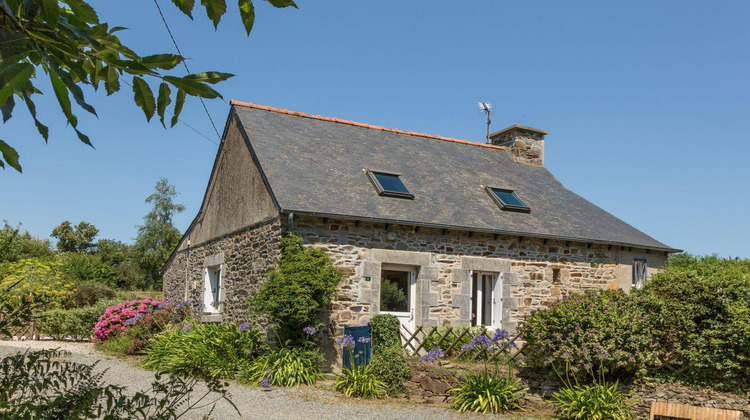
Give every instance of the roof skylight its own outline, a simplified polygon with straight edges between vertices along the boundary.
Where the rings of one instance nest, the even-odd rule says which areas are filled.
[[[391,173],[371,171],[368,170],[367,173],[369,177],[376,189],[379,195],[384,196],[413,199],[415,197],[406,187],[401,179],[400,175]]]
[[[504,189],[489,187],[485,188],[495,202],[502,210],[522,212],[530,212],[530,208],[519,198],[513,190]]]

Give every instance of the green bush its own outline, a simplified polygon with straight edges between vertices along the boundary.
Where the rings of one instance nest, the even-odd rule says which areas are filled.
[[[250,364],[249,369],[239,375],[240,380],[257,385],[267,386],[265,380],[267,380],[267,384],[284,387],[289,387],[301,385],[314,385],[322,376],[320,367],[323,362],[322,356],[318,350],[308,350],[301,348],[281,348],[271,350],[261,355]]]
[[[649,315],[653,330],[658,332],[659,344],[667,354],[678,354],[677,361],[689,365],[679,378],[686,382],[708,385],[717,388],[750,388],[750,259],[741,260],[721,259],[715,256],[699,257],[682,254],[670,257],[667,269],[655,275],[642,291],[635,294],[636,298]]]
[[[265,338],[262,332],[245,324],[240,327],[233,324],[188,324],[182,327],[176,326],[157,335],[146,349],[146,357],[143,363],[144,367],[173,374],[211,378],[232,379],[250,368],[250,362],[261,354],[265,347]]]
[[[299,333],[300,326],[318,326],[324,310],[330,307],[331,301],[342,278],[341,272],[336,269],[327,254],[319,248],[305,246],[301,238],[290,234],[282,239],[281,244],[282,254],[277,268],[267,274],[268,279],[250,301],[250,306],[257,314],[266,316],[270,321],[279,323],[277,333],[282,342],[288,341],[299,342],[303,339]]]
[[[81,282],[95,282],[104,283],[111,286],[115,285],[117,270],[115,266],[105,263],[99,255],[79,252],[69,252],[60,254],[60,258],[62,266],[62,271],[70,277]]]
[[[392,347],[401,347],[400,328],[400,322],[398,318],[391,314],[380,314],[374,316],[369,323],[371,333],[373,350],[376,354],[382,349],[388,349]]]
[[[87,340],[92,337],[94,327],[106,308],[119,302],[111,301],[100,301],[96,304],[87,306],[70,309],[55,309],[44,312],[39,316],[38,327],[41,334],[50,336],[58,340],[62,339]]]
[[[375,398],[384,398],[387,394],[387,386],[375,373],[370,364],[354,365],[350,368],[343,367],[342,374],[338,376],[334,385],[334,390],[343,394],[348,397],[359,397],[368,399]]]
[[[632,412],[633,402],[629,400],[629,395],[622,392],[619,387],[619,382],[613,384],[601,383],[586,385],[576,385],[561,389],[552,395],[552,403],[556,408],[561,419],[570,420],[628,420],[633,418]]]
[[[620,291],[588,291],[584,294],[573,294],[551,304],[548,308],[531,313],[524,320],[520,327],[521,334],[526,342],[525,354],[528,367],[560,370],[570,365],[570,373],[577,376],[597,375],[602,372],[613,377],[629,377],[638,373],[644,373],[648,366],[656,364],[658,359],[657,348],[648,319],[634,299]]]
[[[485,369],[478,372],[469,372],[459,379],[457,385],[449,391],[452,398],[452,407],[460,412],[499,413],[522,408],[520,405],[525,391],[518,380],[505,376],[499,376],[494,372]]]
[[[404,386],[404,382],[411,377],[412,372],[411,365],[404,355],[403,350],[399,345],[384,348],[375,353],[369,363],[372,373],[387,386],[387,391],[389,395],[396,396],[404,394],[406,390]]]
[[[93,305],[102,300],[111,300],[115,298],[117,294],[115,290],[104,284],[92,282],[88,282],[77,285],[70,295],[69,300],[65,305],[68,308],[77,308]]]

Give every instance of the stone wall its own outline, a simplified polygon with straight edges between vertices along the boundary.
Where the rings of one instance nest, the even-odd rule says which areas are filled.
[[[363,273],[368,270],[368,255],[374,250],[410,251],[421,258],[424,252],[428,257],[429,281],[417,287],[429,305],[429,313],[421,324],[428,325],[427,318],[439,325],[469,323],[461,309],[467,296],[466,284],[456,280],[456,275],[465,271],[465,257],[480,257],[505,260],[515,276],[507,297],[512,304],[506,306],[510,323],[516,323],[532,310],[543,308],[556,299],[572,291],[581,291],[591,289],[618,288],[618,254],[621,248],[612,246],[489,234],[483,234],[414,227],[307,217],[298,217],[292,226],[284,226],[303,237],[306,243],[322,248],[331,256],[336,266],[343,270],[346,277],[333,304],[331,319],[338,335],[345,325],[362,325],[379,312],[377,304],[368,298],[380,277],[367,282]],[[637,254],[638,250],[632,249],[629,253]],[[643,258],[650,257],[642,250]]]
[[[222,293],[222,318],[233,322],[244,321],[247,299],[256,292],[264,281],[266,273],[277,264],[280,254],[281,226],[279,218],[272,218],[213,240],[192,246],[175,254],[164,273],[164,292],[166,300],[179,301],[185,300],[187,278],[187,300],[191,302],[195,314],[202,314],[204,301],[204,268],[221,265],[223,286]]]
[[[665,383],[651,383],[637,386],[634,396],[638,402],[634,410],[637,418],[648,418],[652,401],[662,401],[671,403],[740,411],[743,413],[743,419],[750,419],[750,394],[744,396],[716,391],[709,389],[695,389],[676,383],[671,384]]]

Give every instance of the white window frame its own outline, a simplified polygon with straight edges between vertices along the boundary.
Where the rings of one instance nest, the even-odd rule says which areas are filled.
[[[494,329],[502,328],[502,280],[500,273],[472,270],[469,277],[472,279],[471,296],[472,302],[476,301],[476,312],[477,320],[476,325],[484,325],[489,328]],[[488,300],[486,294],[488,291],[484,291],[484,276],[490,276],[490,290],[491,298],[490,303],[492,307],[490,314],[490,325],[482,324],[478,322],[481,317],[484,310],[485,302]],[[477,291],[476,296],[474,293],[473,280],[475,273],[477,277]]]
[[[224,282],[224,273],[223,264],[219,265],[209,266],[204,268],[204,296],[203,294],[204,305],[203,312],[209,314],[219,314],[223,312]],[[215,272],[217,279],[217,289],[216,293],[211,286],[211,274]],[[212,303],[217,301],[218,300],[219,304],[215,306]]]
[[[393,271],[408,272],[410,276],[409,281],[408,295],[407,298],[409,306],[409,311],[405,312],[391,311],[380,311],[381,314],[390,314],[402,318],[408,316],[410,321],[413,322],[415,318],[416,294],[416,288],[417,268],[412,266],[389,264],[383,264],[381,267],[381,293],[382,291],[382,271]],[[381,305],[380,297],[378,304]]]

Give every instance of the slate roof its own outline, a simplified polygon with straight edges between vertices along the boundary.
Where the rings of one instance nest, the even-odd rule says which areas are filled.
[[[654,239],[565,188],[547,169],[518,163],[501,147],[417,133],[407,132],[232,101],[232,105],[240,120],[274,197],[282,211],[444,228],[631,246],[672,252],[676,250]],[[401,174],[403,182],[415,196],[414,200],[379,196],[365,173],[364,168]],[[481,186],[512,189],[531,209],[530,213],[501,211]]]

